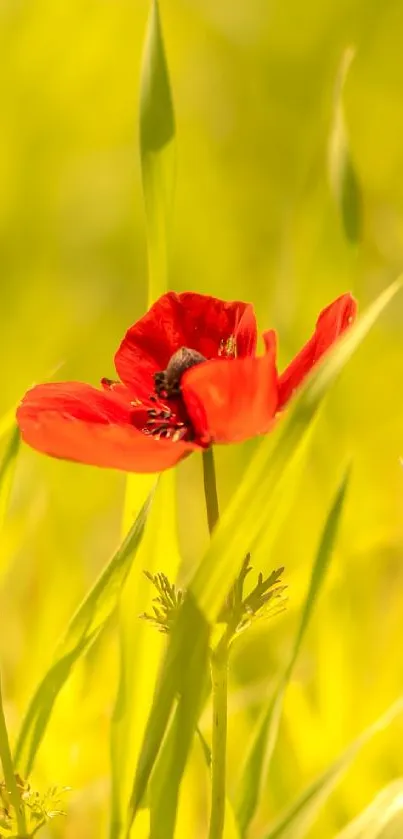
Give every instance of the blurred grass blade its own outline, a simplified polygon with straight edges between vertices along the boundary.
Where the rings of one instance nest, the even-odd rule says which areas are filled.
[[[129,575],[119,603],[119,644],[120,656],[118,689],[111,724],[111,800],[110,839],[119,839],[124,828],[132,774],[128,778],[130,771],[130,758],[133,748],[132,741],[135,716],[135,707],[138,694],[135,689],[137,672],[139,676],[138,682],[147,698],[147,678],[150,668],[145,673],[143,647],[141,636],[145,629],[138,617],[145,607],[145,581],[143,570],[149,564],[144,559],[144,544],[147,539],[147,529],[138,556],[138,562],[134,564]],[[139,475],[133,474],[127,476],[123,515],[122,532],[126,532],[137,515],[155,480],[155,475]],[[156,506],[155,497],[149,520]],[[157,493],[161,487],[157,486]]]
[[[10,433],[15,425],[16,421],[15,417],[16,413],[16,408],[14,407],[9,410],[1,417],[0,422],[0,438],[4,436],[5,434]]]
[[[149,304],[167,290],[168,237],[171,216],[175,171],[175,120],[162,32],[158,0],[152,0],[147,29],[141,76],[140,121],[140,152],[146,216],[149,266]]]
[[[19,430],[16,425],[13,430],[0,466],[0,531],[3,526],[6,514],[16,465],[17,457],[19,450],[21,440]]]
[[[336,85],[335,98],[334,116],[329,145],[329,174],[331,187],[341,218],[346,236],[353,243],[360,241],[362,230],[362,216],[363,212],[361,191],[350,153],[348,136],[344,112],[343,96],[345,83],[350,66],[354,56],[354,49],[350,47],[344,51],[340,66]]]
[[[270,762],[277,738],[284,694],[290,679],[310,620],[327,571],[336,541],[351,470],[348,470],[339,486],[327,517],[312,571],[310,583],[302,611],[301,618],[289,661],[269,703],[257,725],[245,763],[236,797],[236,813],[242,836],[246,834],[250,823],[255,813],[266,780]]]
[[[387,786],[380,792],[366,809],[337,835],[336,839],[400,839],[403,835],[403,778],[398,778]]]
[[[158,0],[151,0],[142,65],[141,78],[139,126],[140,130],[140,155],[146,217],[148,252],[148,301],[150,305],[167,290],[169,229],[171,220],[175,170],[175,119],[165,52]],[[121,605],[120,616],[120,680],[111,733],[112,779],[112,810],[110,839],[117,839],[131,829],[126,820],[132,821],[132,812],[127,808],[136,763],[147,718],[148,709],[152,700],[161,652],[161,642],[145,623],[138,621],[138,615],[150,604],[152,596],[150,583],[134,569]],[[153,573],[164,571],[171,581],[175,580],[180,560],[176,529],[175,490],[175,474],[172,470],[161,478],[155,517],[159,518],[149,527],[150,537],[143,546],[143,568]],[[136,495],[140,486],[138,476],[127,476],[127,500]]]
[[[0,764],[2,768],[4,780],[17,823],[18,832],[22,837],[26,836],[27,831],[25,807],[18,789],[8,736],[4,711],[1,678],[0,676]],[[1,815],[8,814],[4,807],[7,802],[2,795],[2,800]],[[8,836],[10,825],[5,824]]]
[[[175,828],[180,786],[202,705],[207,692],[206,687],[209,676],[208,663],[205,659],[205,670],[201,670],[199,656],[193,656],[189,662],[189,666],[184,668],[183,681],[181,693],[169,731],[160,753],[155,772],[151,780],[150,799],[150,832],[149,839],[173,839]],[[194,696],[200,696],[199,701],[195,701]]]
[[[54,704],[74,665],[99,635],[118,603],[122,588],[141,540],[151,501],[151,495],[147,500],[122,544],[110,561],[73,617],[56,650],[51,666],[41,681],[34,695],[24,719],[17,743],[15,755],[15,764],[24,776],[29,775],[52,712]]]
[[[5,718],[1,680],[0,675],[0,762],[2,767],[4,779],[17,820],[18,829],[21,835],[25,835],[27,831],[24,805],[21,800],[16,781],[14,767]],[[15,427],[12,432],[0,468],[0,533],[3,527],[7,509],[20,441],[19,429]],[[6,419],[5,426],[7,427],[8,419]],[[13,424],[15,419],[13,415]]]
[[[144,570],[154,573],[164,572],[170,580],[175,580],[180,562],[180,555],[177,540],[175,506],[175,473],[171,471],[161,475],[137,561],[132,568],[120,602],[119,617],[120,664],[119,688],[112,720],[111,735],[112,782],[112,803],[110,839],[119,839],[127,830],[128,805],[137,761],[148,714],[152,701],[162,653],[166,642],[146,621],[139,620],[139,615],[145,611],[151,614],[155,590],[144,574]],[[144,493],[144,476],[132,476],[127,483],[126,500],[127,512],[131,517]]]
[[[336,785],[359,752],[372,738],[375,734],[387,727],[403,710],[403,697],[397,700],[379,719],[367,728],[326,771],[318,777],[271,827],[262,834],[262,839],[305,839],[320,809],[328,798]]]
[[[192,580],[190,588],[209,622],[214,623],[234,578],[234,568],[253,547],[263,528],[266,528],[266,538],[276,531],[276,518],[282,486],[290,469],[306,443],[309,430],[325,395],[347,362],[359,346],[384,309],[403,285],[399,279],[382,293],[353,326],[342,336],[312,373],[282,420],[275,445],[270,434],[261,442],[251,463],[231,502],[224,511],[218,526],[213,533],[210,545]]]
[[[177,731],[177,737],[183,741],[180,745],[183,766],[189,750],[203,695],[209,654],[209,626],[192,597],[187,595],[172,631],[167,651],[163,663],[153,703],[144,736],[133,787],[130,805],[130,825],[142,801],[172,713],[177,695],[186,717],[186,729]],[[182,720],[182,713],[177,717]],[[190,672],[192,678],[187,677]]]

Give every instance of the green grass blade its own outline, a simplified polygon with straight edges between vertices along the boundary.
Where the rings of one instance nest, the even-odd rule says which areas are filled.
[[[57,696],[68,678],[73,667],[79,659],[88,649],[101,632],[117,605],[122,588],[141,540],[151,501],[151,495],[141,510],[135,522],[124,540],[73,617],[56,650],[52,664],[38,686],[30,704],[21,728],[15,751],[15,763],[25,777],[30,774],[39,746],[45,733]]]
[[[371,740],[374,735],[392,723],[394,719],[403,712],[403,698],[399,698],[382,716],[365,730],[328,769],[317,778],[272,826],[262,834],[262,839],[305,839],[320,809],[326,801],[339,781],[361,749]]]
[[[345,234],[352,243],[360,241],[362,229],[363,201],[360,187],[354,166],[351,157],[344,112],[343,97],[345,82],[354,54],[353,48],[348,48],[343,55],[337,81],[336,88],[334,117],[329,146],[329,171],[331,188],[340,214]]]
[[[6,434],[11,432],[16,423],[15,418],[16,411],[15,406],[6,412],[0,419],[0,438]]]
[[[204,657],[205,669],[201,670],[199,655],[194,655],[184,671],[181,693],[169,731],[156,766],[156,770],[151,781],[150,798],[150,830],[149,839],[173,839],[175,828],[180,786],[194,734],[196,729],[202,702],[207,693],[206,686],[209,675],[208,662]]]
[[[119,839],[124,829],[129,793],[126,788],[132,779],[127,777],[130,771],[130,754],[132,750],[132,722],[135,716],[133,706],[136,696],[135,685],[136,673],[139,672],[139,681],[143,686],[144,672],[142,649],[143,645],[144,629],[138,617],[144,609],[144,588],[145,580],[142,567],[148,567],[147,561],[143,566],[144,558],[143,553],[147,530],[138,555],[138,561],[132,568],[121,596],[119,607],[119,648],[120,656],[118,689],[112,718],[110,735],[111,761],[111,788],[110,839]],[[155,480],[153,475],[134,475],[127,475],[122,528],[123,534],[130,526],[131,522],[135,520]],[[152,508],[155,512],[155,498]],[[147,695],[146,683],[143,689]],[[137,572],[133,580],[135,569]]]
[[[270,762],[277,738],[284,695],[295,665],[304,637],[329,566],[337,536],[349,480],[350,470],[348,470],[338,488],[327,517],[313,566],[310,583],[302,611],[301,618],[289,661],[275,691],[256,728],[242,774],[236,797],[236,813],[242,836],[246,835],[250,823],[255,813],[266,780]]]
[[[139,116],[141,169],[145,204],[148,249],[149,285],[148,301],[150,305],[168,289],[168,248],[175,174],[175,119],[162,31],[158,0],[151,0],[143,57],[140,88],[140,112]],[[127,595],[123,599],[120,614],[120,681],[111,732],[112,774],[112,806],[110,839],[118,839],[128,829],[127,820],[133,817],[127,806],[134,770],[153,692],[160,655],[160,646],[147,625],[138,621],[138,616],[150,601],[150,583],[134,573],[129,582]],[[148,547],[144,546],[144,568],[151,572],[163,571],[171,580],[175,579],[180,560],[175,523],[175,473],[163,475],[161,482],[165,500],[161,499],[160,521],[156,522]],[[138,493],[139,476],[128,476],[126,496],[128,500]],[[158,534],[164,534],[163,544],[159,545]],[[136,688],[139,683],[142,687],[141,696]]]
[[[4,522],[7,510],[18,454],[21,440],[19,430],[16,425],[12,432],[2,461],[0,467],[0,530],[2,529]]]
[[[156,592],[143,572],[147,570],[153,573],[164,572],[170,580],[175,580],[180,562],[180,556],[176,530],[174,472],[168,472],[161,475],[137,561],[132,568],[121,599],[119,611],[120,670],[118,693],[112,720],[111,735],[112,783],[112,797],[110,839],[119,839],[127,830],[128,804],[143,734],[152,700],[164,643],[162,636],[145,621],[138,618],[143,611],[152,612],[152,600]],[[144,476],[132,476],[127,485],[126,502],[130,517],[144,493]]]
[[[202,610],[211,624],[216,620],[225,597],[233,581],[234,569],[246,554],[252,550],[263,529],[270,526],[269,534],[275,531],[276,516],[286,475],[306,443],[309,430],[325,395],[349,359],[359,346],[384,309],[402,286],[398,280],[383,292],[352,327],[327,354],[325,359],[316,367],[281,423],[280,433],[274,448],[269,434],[261,443],[250,465],[231,502],[223,513],[218,526],[213,533],[210,545],[191,582],[191,589]]]
[[[152,0],[147,30],[141,76],[140,119],[140,152],[147,227],[149,270],[149,303],[166,291],[167,283],[168,244],[175,174],[175,120],[162,32],[158,0]]]
[[[27,830],[25,808],[18,790],[6,724],[4,712],[1,679],[0,677],[0,763],[2,767],[4,780],[17,821],[18,831],[21,836],[26,836]]]
[[[398,778],[383,789],[360,815],[349,824],[337,835],[336,839],[400,839],[403,834],[403,778]]]
[[[141,804],[171,716],[177,695],[186,716],[186,727],[184,732],[178,731],[178,737],[183,738],[180,748],[181,754],[186,756],[189,749],[203,695],[205,683],[205,675],[208,664],[210,627],[191,596],[187,596],[172,632],[160,675],[158,684],[144,736],[130,803],[130,825]],[[188,673],[192,673],[192,678],[188,678]]]
[[[10,746],[4,711],[2,687],[0,678],[0,758],[4,779],[17,820],[18,829],[21,835],[25,835],[27,829],[26,825],[25,808],[21,801],[21,797],[17,787],[14,766]],[[12,432],[0,467],[0,533],[5,520],[20,441],[19,429],[15,427]],[[3,431],[7,428],[9,420],[7,415]],[[13,415],[11,426],[15,421]]]

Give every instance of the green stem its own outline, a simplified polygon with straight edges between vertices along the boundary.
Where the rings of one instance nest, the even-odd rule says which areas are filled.
[[[213,710],[213,725],[211,759],[211,779],[212,787],[211,810],[209,832],[209,839],[222,839],[225,821],[226,781],[227,710],[228,676],[228,638],[226,632],[221,641],[211,654],[211,667]],[[204,485],[207,516],[210,535],[219,521],[219,510],[214,459],[213,448],[208,448],[203,453],[203,463]]]
[[[212,689],[213,699],[213,723],[211,764],[212,782],[212,792],[211,811],[209,831],[209,839],[222,839],[225,819],[226,781],[226,754],[227,732],[227,702],[228,680],[228,650],[217,655],[217,651],[213,652],[211,658]]]
[[[27,829],[24,805],[18,791],[8,736],[4,712],[0,680],[0,758],[3,770],[5,785],[15,812],[19,837],[22,839],[27,836]]]
[[[219,519],[219,511],[217,491],[216,480],[215,467],[213,450],[211,447],[203,451],[203,465],[204,487],[208,524],[210,533],[211,534]]]

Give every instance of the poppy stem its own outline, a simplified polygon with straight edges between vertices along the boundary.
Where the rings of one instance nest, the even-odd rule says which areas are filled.
[[[9,796],[12,805],[14,810],[17,824],[18,834],[22,839],[27,836],[27,828],[24,804],[18,790],[9,741],[4,713],[1,686],[1,679],[0,682],[0,759],[3,771],[5,786],[5,794]]]
[[[212,446],[202,452],[203,463],[204,487],[208,524],[210,535],[219,520],[219,511],[217,491],[215,467],[214,456]]]
[[[211,780],[212,788],[209,839],[222,839],[225,821],[226,781],[227,722],[228,686],[228,671],[229,641],[230,633],[225,633],[216,648],[211,651],[211,673],[213,708],[213,722],[211,760]],[[205,496],[208,524],[211,535],[219,519],[219,510],[213,449],[210,447],[203,452],[203,467]]]

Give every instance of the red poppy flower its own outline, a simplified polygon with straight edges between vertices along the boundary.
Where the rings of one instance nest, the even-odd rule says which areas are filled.
[[[273,426],[276,416],[318,360],[352,321],[356,312],[356,303],[350,294],[342,295],[320,313],[313,336],[279,377],[276,368],[276,336],[274,330],[264,333],[264,354],[256,355],[257,329],[253,306],[242,302],[228,302],[195,293],[169,293],[161,297],[141,319],[129,329],[114,358],[119,381],[102,379],[102,390],[80,382],[50,383],[36,386],[27,392],[17,410],[17,420],[24,440],[34,448],[53,456],[89,464],[138,472],[156,472],[171,467],[192,451],[201,450],[214,443],[230,443],[265,433]]]

